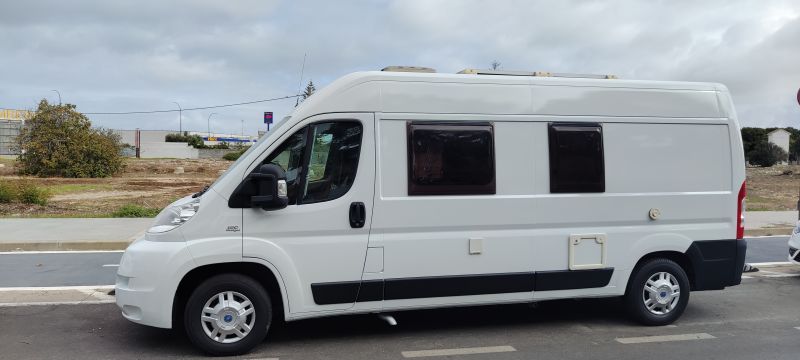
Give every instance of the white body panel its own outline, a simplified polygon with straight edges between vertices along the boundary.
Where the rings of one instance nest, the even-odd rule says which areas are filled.
[[[796,226],[788,242],[789,247],[790,249],[790,253],[788,257],[789,261],[794,263],[800,265],[800,261],[795,259],[800,259],[800,220],[796,225]],[[795,249],[792,253],[791,249]]]
[[[135,321],[161,327],[171,327],[170,308],[179,281],[193,268],[217,263],[254,262],[268,267],[278,280],[287,320],[336,314],[486,303],[521,302],[555,298],[623,295],[632,268],[644,255],[666,251],[685,253],[694,241],[736,238],[737,194],[745,178],[739,127],[727,89],[718,84],[494,76],[369,72],[346,75],[308,99],[233,166],[202,196],[198,214],[177,229],[133,243],[126,254],[119,273],[124,284],[118,287],[118,305],[141,308],[142,316],[125,316]],[[356,119],[364,126],[359,163],[354,183],[346,194],[334,200],[271,211],[228,208],[227,200],[246,176],[294,131],[313,122]],[[350,302],[317,305],[310,284],[491,274],[531,273],[570,270],[570,234],[598,234],[604,239],[602,265],[614,271],[605,287]],[[490,195],[408,196],[408,122],[481,122],[493,125],[496,192]],[[602,123],[605,169],[605,191],[597,193],[553,194],[549,183],[548,126],[552,122]],[[353,202],[364,202],[368,211],[364,228],[350,228],[347,208]],[[592,255],[578,255],[578,260],[591,262]],[[654,208],[660,215],[654,220],[648,216]]]

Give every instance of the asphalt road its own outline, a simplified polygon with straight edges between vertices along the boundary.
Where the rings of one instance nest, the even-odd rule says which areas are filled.
[[[95,252],[81,253],[77,252],[43,253],[23,253],[0,253],[0,287],[38,287],[61,286],[94,285],[114,285],[117,266],[123,252]],[[772,262],[781,262],[786,261],[788,250],[787,244],[788,236],[777,237],[748,238],[748,248],[746,260],[749,263]]]
[[[396,359],[417,355],[453,354],[486,351],[491,353],[431,358],[468,359],[663,359],[667,360],[688,359],[797,359],[800,352],[800,277],[769,277],[761,275],[744,279],[742,285],[719,291],[691,293],[689,306],[681,319],[670,327],[643,327],[625,320],[618,299],[573,300],[545,302],[535,307],[515,305],[401,312],[394,314],[399,324],[391,327],[373,315],[348,316],[299,321],[275,326],[266,341],[243,359],[279,358],[284,359]],[[123,319],[115,305],[67,305],[12,307],[0,308],[1,359],[35,358],[40,359],[80,358],[85,359],[192,358],[203,357],[189,343],[180,331],[162,330],[133,324]]]
[[[776,236],[774,237],[748,238],[748,247],[746,257],[746,262],[751,263],[774,262],[783,262],[787,261],[788,253],[789,249],[788,244],[789,236]]]

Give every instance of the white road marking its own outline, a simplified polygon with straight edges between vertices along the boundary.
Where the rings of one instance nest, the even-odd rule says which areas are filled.
[[[800,327],[795,327],[795,329],[800,330]]]
[[[749,264],[757,267],[758,266],[773,266],[790,265],[793,263],[786,261],[784,262],[771,262],[753,263],[749,263]]]
[[[768,238],[786,237],[790,237],[792,235],[767,235],[763,236],[747,236],[744,238],[749,239]]]
[[[118,267],[121,265],[117,264],[106,264],[102,265],[102,267]]]
[[[743,279],[753,279],[753,277],[751,276],[744,275],[740,277]]]
[[[692,334],[682,334],[668,335],[652,336],[640,337],[618,338],[614,340],[623,344],[635,344],[646,343],[661,342],[684,341],[695,340],[714,339],[717,338],[707,333],[696,333]]]
[[[0,308],[11,307],[18,307],[41,306],[69,305],[84,305],[107,304],[114,303],[116,300],[92,300],[90,301],[76,301],[54,302],[34,302],[12,303],[0,303]]]
[[[114,289],[115,285],[98,285],[96,286],[64,286],[42,287],[0,287],[0,292],[13,291],[55,291],[76,290],[80,291],[89,290],[110,290]]]
[[[12,251],[0,252],[0,255],[9,255],[18,254],[22,255],[31,254],[75,254],[98,253],[123,253],[125,250],[77,250],[73,251],[67,250],[57,250],[55,251]]]
[[[492,346],[490,347],[479,347],[465,348],[443,349],[425,350],[411,351],[405,351],[401,352],[402,356],[406,358],[428,357],[443,356],[468,355],[475,354],[500,353],[503,352],[516,352],[515,348],[511,346]]]

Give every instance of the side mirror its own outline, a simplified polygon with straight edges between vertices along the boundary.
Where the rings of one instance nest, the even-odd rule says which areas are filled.
[[[243,182],[238,186],[229,199],[228,205],[232,208],[250,208],[259,207],[265,210],[276,210],[284,208],[288,205],[288,188],[285,176],[285,173],[281,167],[274,164],[266,164],[262,165],[245,178]]]
[[[264,164],[259,167],[257,171],[252,173],[249,178],[257,184],[257,191],[255,195],[251,196],[251,207],[260,207],[265,210],[278,210],[286,207],[288,203],[288,188],[285,176],[285,172],[279,166],[272,164]]]

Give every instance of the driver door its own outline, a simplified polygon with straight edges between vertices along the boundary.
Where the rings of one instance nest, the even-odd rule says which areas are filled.
[[[285,264],[283,268],[278,268],[286,287],[292,313],[346,309],[353,306],[361,279],[367,248],[374,192],[375,167],[374,150],[373,114],[334,114],[312,117],[292,128],[276,147],[269,151],[261,162],[277,164],[286,172],[289,205],[282,210],[268,211],[257,208],[243,209],[243,256],[261,258],[273,264]]]

